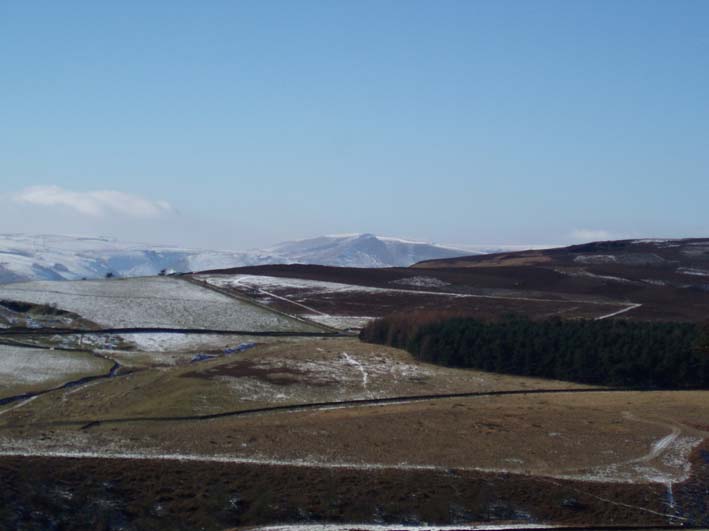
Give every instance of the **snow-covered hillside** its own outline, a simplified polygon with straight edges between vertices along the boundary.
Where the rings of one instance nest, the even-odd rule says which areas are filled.
[[[461,256],[467,254],[476,254],[459,249],[447,248],[433,244],[386,237],[380,237],[370,234],[347,234],[326,236],[280,244],[268,250],[272,254],[286,258],[288,262],[351,267],[389,267],[396,266],[405,267],[430,257],[440,258]]]
[[[0,234],[0,283],[34,280],[91,279],[104,277],[109,273],[119,276],[133,276],[154,275],[164,269],[181,272],[263,264],[286,263],[301,263],[357,267],[407,266],[422,260],[452,257],[475,253],[430,244],[364,234],[328,236],[280,244],[267,249],[244,251],[200,250],[122,242],[111,239],[53,235]]]

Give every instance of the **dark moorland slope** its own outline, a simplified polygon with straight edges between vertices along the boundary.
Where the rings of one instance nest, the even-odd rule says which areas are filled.
[[[554,249],[513,252],[420,262],[409,268],[348,268],[302,265],[272,265],[216,270],[208,273],[264,275],[344,283],[365,286],[451,293],[503,296],[513,298],[537,297],[565,300],[589,299],[638,305],[633,310],[622,314],[623,319],[650,321],[690,321],[699,322],[709,319],[709,238],[673,240],[630,240],[599,242]],[[520,308],[520,313],[536,318],[549,316],[537,315],[526,308]],[[407,279],[421,281],[405,283]]]

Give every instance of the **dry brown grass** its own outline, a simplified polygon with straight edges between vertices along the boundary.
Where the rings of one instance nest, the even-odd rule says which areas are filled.
[[[355,338],[271,342],[262,344],[241,354],[195,364],[186,362],[172,367],[144,368],[134,373],[66,393],[59,393],[40,398],[22,409],[0,417],[0,424],[18,418],[24,423],[60,420],[207,414],[226,411],[292,404],[428,394],[540,388],[580,388],[584,386],[555,381],[493,374],[472,370],[449,369],[419,362],[403,350],[363,343]],[[289,385],[283,385],[281,377],[286,375]],[[245,365],[251,367],[250,371],[240,371]]]

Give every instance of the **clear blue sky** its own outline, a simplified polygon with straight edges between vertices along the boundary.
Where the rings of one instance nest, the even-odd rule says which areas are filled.
[[[0,232],[19,231],[110,233],[120,237],[201,246],[248,247],[325,233],[370,232],[444,242],[475,243],[561,243],[593,236],[709,236],[709,2],[680,0],[352,1],[133,1],[99,2],[3,0],[0,9]],[[158,199],[170,207],[149,210]]]

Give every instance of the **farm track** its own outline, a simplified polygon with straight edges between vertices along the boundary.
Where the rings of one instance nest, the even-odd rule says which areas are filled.
[[[622,309],[596,318],[596,320],[602,320],[614,317],[633,310],[641,307],[643,304],[636,303],[632,303],[627,307]]]

